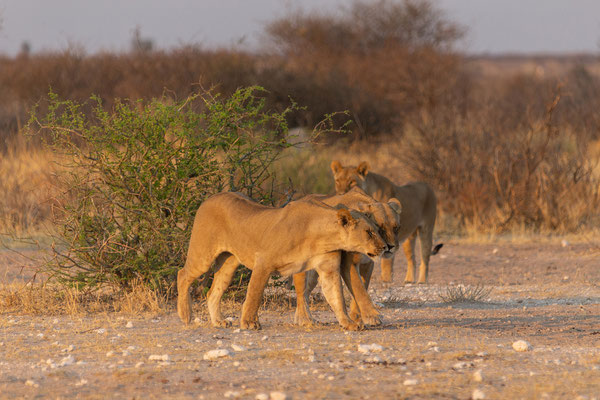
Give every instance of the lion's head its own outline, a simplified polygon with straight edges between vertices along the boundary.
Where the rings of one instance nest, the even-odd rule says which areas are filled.
[[[378,228],[378,232],[385,241],[388,247],[388,250],[384,256],[390,256],[392,252],[396,250],[399,246],[398,233],[400,232],[401,224],[401,212],[402,208],[400,203],[397,199],[393,199],[386,203],[381,203],[377,202],[371,203],[360,203],[357,208],[374,222]]]
[[[345,236],[345,241],[346,248],[366,254],[370,257],[376,257],[381,255],[389,250],[386,240],[383,239],[379,233],[379,227],[368,217],[364,213],[354,210],[349,210],[344,207],[337,210],[337,222],[344,228]]]
[[[345,193],[354,187],[358,187],[366,191],[366,185],[365,178],[368,173],[369,167],[368,163],[365,161],[361,162],[357,167],[351,166],[343,167],[339,161],[335,160],[331,162],[331,167],[333,174],[335,183],[336,193],[341,194]]]

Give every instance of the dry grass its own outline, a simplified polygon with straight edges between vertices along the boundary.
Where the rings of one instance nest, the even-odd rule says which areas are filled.
[[[32,284],[13,283],[0,286],[0,308],[3,313],[9,313],[39,315],[69,315],[73,316],[91,313],[110,312],[117,312],[125,314],[156,313],[166,312],[170,308],[167,295],[162,295],[140,284],[133,284],[130,291],[111,290],[107,289],[93,292],[49,284]]]
[[[477,302],[485,301],[489,296],[493,289],[493,288],[484,286],[479,284],[474,286],[469,285],[467,286],[460,285],[454,286],[447,286],[445,290],[438,293],[438,297],[445,303],[454,303]]]
[[[22,236],[28,234],[33,234],[43,229],[44,225],[49,219],[51,211],[51,200],[54,189],[52,184],[54,168],[53,155],[35,146],[29,146],[23,139],[13,141],[7,147],[6,153],[0,154],[0,202],[0,233]]]

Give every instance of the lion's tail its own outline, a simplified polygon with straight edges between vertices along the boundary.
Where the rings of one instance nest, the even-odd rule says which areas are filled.
[[[443,243],[441,243],[436,245],[435,245],[432,250],[431,255],[435,255],[438,254],[438,253],[443,246]]]

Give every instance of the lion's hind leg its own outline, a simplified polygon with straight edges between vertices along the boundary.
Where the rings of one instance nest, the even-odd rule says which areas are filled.
[[[178,293],[177,308],[178,314],[183,323],[188,324],[190,323],[192,314],[192,301],[189,289],[194,280],[205,273],[209,270],[213,260],[213,258],[200,258],[188,255],[185,266],[177,273],[177,289]]]
[[[415,283],[415,269],[416,269],[414,252],[416,241],[417,233],[416,229],[405,241],[403,245],[403,249],[407,260],[407,271],[404,283]]]
[[[304,327],[313,327],[315,322],[310,312],[309,305],[309,300],[310,294],[318,282],[318,276],[315,270],[309,270],[293,275],[295,289],[296,291],[297,305],[294,317],[294,323]]]
[[[236,270],[240,263],[238,259],[230,253],[222,253],[217,259],[216,266],[218,269],[214,276],[212,284],[207,296],[207,304],[212,326],[217,327],[228,327],[232,324],[228,321],[223,319],[220,306],[222,295],[229,286]]]

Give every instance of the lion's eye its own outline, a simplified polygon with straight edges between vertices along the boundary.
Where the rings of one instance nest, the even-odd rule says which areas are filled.
[[[397,226],[393,228],[394,233],[396,234],[400,231],[401,227],[399,226]]]
[[[374,236],[374,232],[370,229],[366,231],[368,232],[367,233],[370,238],[373,238]]]

